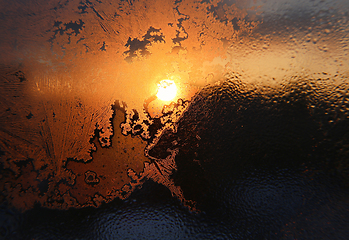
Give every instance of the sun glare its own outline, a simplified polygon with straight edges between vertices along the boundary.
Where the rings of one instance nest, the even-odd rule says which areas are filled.
[[[163,80],[158,83],[158,91],[156,95],[158,98],[159,99],[163,101],[170,101],[174,99],[176,95],[177,91],[177,88],[175,83],[171,80]]]

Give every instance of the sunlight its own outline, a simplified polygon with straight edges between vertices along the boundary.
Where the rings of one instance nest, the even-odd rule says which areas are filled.
[[[176,84],[171,80],[169,80],[165,79],[167,80],[163,80],[158,83],[158,91],[156,95],[158,98],[159,99],[163,101],[169,101],[173,100],[176,96],[177,90]]]

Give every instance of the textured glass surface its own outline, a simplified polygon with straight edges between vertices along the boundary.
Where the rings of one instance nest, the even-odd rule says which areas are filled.
[[[71,0],[0,0],[0,236],[6,239],[289,239],[346,239],[349,233],[349,8],[347,0]],[[175,84],[177,92],[158,95],[158,89],[163,82]]]

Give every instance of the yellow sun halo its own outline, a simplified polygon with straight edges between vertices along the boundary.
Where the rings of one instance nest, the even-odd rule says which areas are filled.
[[[171,80],[163,80],[158,83],[158,91],[156,95],[158,98],[159,99],[163,101],[170,101],[174,99],[176,97],[177,89],[175,82]]]

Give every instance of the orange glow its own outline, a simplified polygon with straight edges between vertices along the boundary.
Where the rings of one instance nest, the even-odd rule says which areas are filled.
[[[349,115],[347,99],[349,55],[348,23],[345,8],[338,8],[342,3],[331,4],[331,14],[327,16],[322,4],[307,3],[299,5],[311,11],[312,15],[294,19],[290,14],[300,1],[285,0],[247,1],[242,0],[178,1],[148,0],[126,1],[88,1],[72,0],[63,5],[61,0],[39,1],[1,1],[0,16],[0,163],[0,169],[8,169],[10,174],[0,174],[0,196],[18,209],[28,210],[38,203],[44,207],[62,209],[96,206],[116,198],[124,198],[133,191],[135,184],[142,184],[146,177],[169,188],[173,195],[184,201],[180,190],[170,175],[160,172],[163,163],[171,173],[177,169],[173,158],[149,161],[149,157],[144,155],[145,148],[162,149],[161,143],[155,148],[158,140],[167,133],[166,127],[175,127],[182,115],[170,114],[170,106],[183,101],[189,106],[196,106],[211,90],[198,95],[206,86],[211,85],[208,89],[222,89],[217,84],[234,78],[233,85],[245,87],[235,91],[231,97],[240,92],[250,99],[250,93],[273,94],[279,91],[291,91],[298,81],[302,95],[309,78],[310,89],[319,89],[315,96],[321,98],[326,92],[341,91],[323,98],[331,101],[327,111],[336,122],[337,109],[341,110],[337,117],[345,118]],[[162,123],[161,117],[170,124]],[[276,9],[273,2],[279,2]],[[283,20],[274,22],[273,18]]]
[[[196,92],[200,89],[199,87],[185,84],[178,84],[176,85],[177,91],[176,97],[171,102],[175,102],[179,99],[185,100],[189,100],[189,101],[195,96]],[[167,101],[161,100],[157,97],[156,99],[152,99],[147,107],[147,110],[151,118],[157,118],[161,116],[164,105],[166,105],[170,104],[170,101]]]

